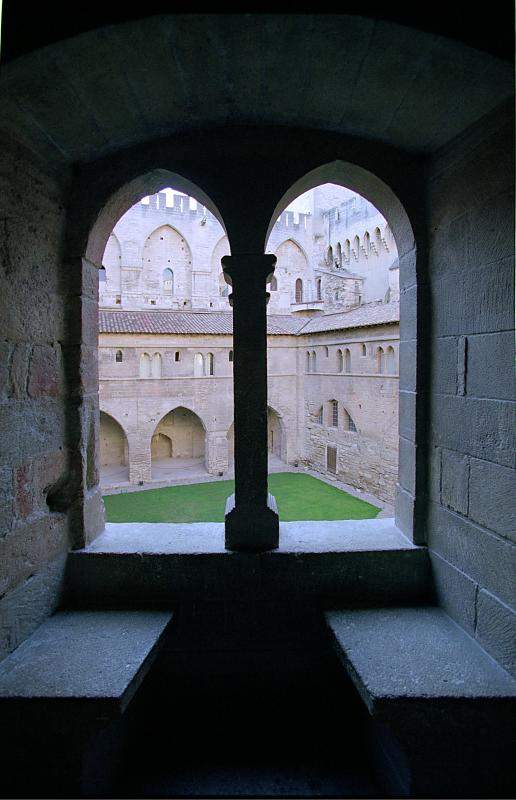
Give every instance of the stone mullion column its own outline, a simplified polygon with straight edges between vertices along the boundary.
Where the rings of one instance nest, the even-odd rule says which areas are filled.
[[[234,432],[235,495],[229,498],[226,510],[225,544],[227,549],[257,552],[277,548],[279,541],[279,521],[274,498],[268,493],[267,482],[268,463],[267,440],[267,384],[266,279],[273,273],[276,260],[274,255],[252,254],[240,254],[222,258],[223,270],[232,286],[233,329]]]

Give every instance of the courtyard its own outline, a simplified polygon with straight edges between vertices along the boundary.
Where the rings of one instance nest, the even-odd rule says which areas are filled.
[[[114,523],[137,522],[170,523],[185,522],[223,522],[226,498],[234,492],[234,480],[228,480],[175,486],[104,496],[107,521]],[[280,516],[283,521],[318,520],[373,519],[379,514],[380,508],[353,496],[342,490],[306,474],[283,472],[269,475],[269,489],[276,499]]]

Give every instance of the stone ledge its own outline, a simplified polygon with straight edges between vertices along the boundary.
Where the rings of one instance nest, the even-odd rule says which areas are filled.
[[[0,664],[0,704],[7,702],[11,711],[13,702],[41,701],[50,702],[67,700],[87,706],[90,700],[97,714],[100,710],[113,713],[123,712],[143,679],[156,653],[162,634],[172,617],[171,613],[159,611],[63,611],[53,615]]]
[[[228,552],[224,546],[224,525],[219,523],[175,524],[109,524],[105,532],[87,548],[69,555],[67,571],[67,602],[80,607],[96,606],[100,603],[133,607],[143,603],[170,605],[188,599],[210,596],[235,600],[244,596],[265,594],[272,597],[309,596],[321,599],[338,598],[352,605],[396,604],[429,602],[432,597],[431,572],[427,549],[413,546],[394,526],[392,520],[281,523],[279,549],[259,553]]]

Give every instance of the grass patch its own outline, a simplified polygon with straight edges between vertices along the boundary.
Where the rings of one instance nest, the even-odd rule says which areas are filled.
[[[187,485],[183,485],[104,496],[107,522],[223,522],[226,498],[234,492],[234,481],[228,480]],[[274,473],[269,476],[269,489],[276,499],[281,521],[312,520],[368,519],[376,517],[380,509],[316,478],[303,473]]]

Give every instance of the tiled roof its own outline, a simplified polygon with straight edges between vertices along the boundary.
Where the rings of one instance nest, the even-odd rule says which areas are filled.
[[[331,314],[311,316],[299,332],[303,335],[329,331],[372,326],[376,325],[399,322],[399,303],[392,302],[387,304],[381,303],[369,303],[350,310]]]
[[[232,312],[219,311],[207,312],[185,311],[123,311],[99,310],[99,333],[205,334],[232,335]],[[289,335],[310,334],[390,323],[399,321],[399,303],[370,303],[351,310],[325,315],[317,315],[309,318],[290,315],[267,315],[267,331],[269,335]]]
[[[232,312],[219,311],[207,312],[173,311],[117,311],[99,310],[99,333],[143,333],[166,334],[232,334]],[[287,315],[269,315],[268,319],[268,335],[295,335],[304,324],[305,320]]]

